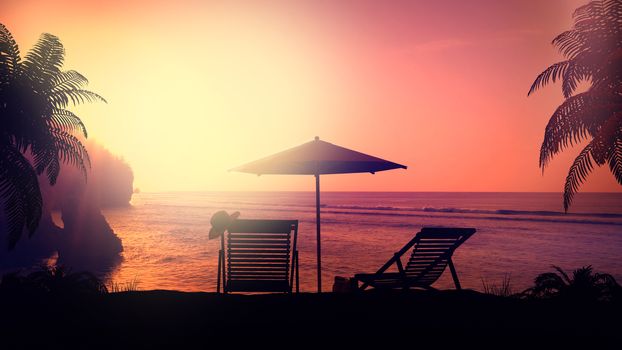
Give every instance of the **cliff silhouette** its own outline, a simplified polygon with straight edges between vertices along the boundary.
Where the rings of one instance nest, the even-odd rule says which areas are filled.
[[[0,270],[27,269],[55,259],[57,264],[66,266],[75,270],[89,270],[101,276],[117,266],[121,259],[120,254],[123,249],[121,240],[117,237],[101,212],[102,208],[120,207],[129,206],[133,190],[133,172],[126,162],[95,142],[90,141],[86,145],[91,161],[91,167],[86,180],[78,169],[68,166],[63,166],[57,184],[51,187],[46,181],[40,180],[44,204],[41,222],[36,232],[31,238],[20,241],[12,252],[0,248]],[[53,212],[60,212],[62,225],[57,225],[52,218]],[[0,229],[0,240],[5,240],[6,230]],[[0,228],[4,228],[4,218],[0,216]]]
[[[92,141],[88,141],[86,145],[91,161],[91,168],[86,181],[78,168],[68,166],[63,167],[56,185],[52,186],[43,183],[44,199],[45,205],[49,205],[52,210],[61,210],[68,207],[77,202],[93,204],[100,208],[120,207],[129,206],[133,190],[133,173],[129,165],[121,158],[114,155],[104,147]]]

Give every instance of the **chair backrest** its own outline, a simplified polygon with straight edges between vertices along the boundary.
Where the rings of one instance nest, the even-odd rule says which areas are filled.
[[[449,262],[454,251],[472,235],[477,231],[471,228],[423,228],[415,238],[412,253],[409,260],[406,264],[404,270],[409,279],[416,281],[417,284],[426,285],[430,285],[436,281],[442,274]]]
[[[245,220],[237,219],[228,228],[226,238],[226,282],[224,286],[225,292],[233,292],[237,291],[248,292],[291,292],[293,281],[293,254],[296,250],[298,225],[298,220]]]

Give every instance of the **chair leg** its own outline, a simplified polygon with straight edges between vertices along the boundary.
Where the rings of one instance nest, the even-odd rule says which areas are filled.
[[[225,251],[225,237],[224,232],[221,236],[220,245],[221,246],[220,251],[220,269],[219,273],[222,279],[221,281],[222,285],[223,293],[227,295],[227,286],[225,280],[226,279],[225,274],[225,255],[224,257]]]
[[[450,257],[448,263],[456,289],[457,290],[461,290],[461,287],[456,270],[452,261]]]
[[[223,292],[224,294],[228,294],[229,290],[228,290],[226,273],[225,260],[225,254],[223,250],[222,259],[222,272],[221,270],[222,281],[221,281]]]
[[[217,282],[217,293],[220,294],[221,274],[222,254],[223,252],[219,250],[218,259],[218,263]]]
[[[295,279],[296,287],[296,293],[299,293],[299,274],[298,255],[298,251],[296,251],[295,254],[295,267],[296,275]]]
[[[407,277],[403,266],[401,260],[401,256],[398,255],[398,253],[395,253],[395,260],[402,283],[402,289],[405,290],[409,290],[410,288],[407,281]]]

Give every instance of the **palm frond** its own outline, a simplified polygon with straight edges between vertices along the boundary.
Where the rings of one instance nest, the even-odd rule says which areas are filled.
[[[50,185],[55,185],[61,170],[60,163],[60,162],[57,156],[53,156],[55,157],[52,157],[46,168],[46,175],[48,179]]]
[[[72,112],[66,109],[54,108],[50,119],[50,123],[56,128],[69,132],[79,131],[83,134],[85,138],[88,137],[88,133],[84,124],[80,118]]]
[[[538,89],[545,86],[550,82],[554,82],[559,79],[563,76],[570,63],[569,61],[563,61],[554,64],[545,69],[542,73],[540,73],[531,86],[527,95],[529,96]]]
[[[55,185],[60,172],[60,162],[58,158],[58,152],[53,138],[51,136],[48,143],[43,145],[41,144],[33,144],[31,150],[33,157],[34,168],[37,175],[39,175],[45,172],[50,185]]]
[[[580,142],[589,137],[596,137],[602,130],[604,125],[614,116],[614,120],[621,120],[618,111],[622,110],[622,96],[612,93],[607,86],[594,86],[587,91],[568,98],[559,106],[551,117],[547,125],[540,153],[540,167],[544,169],[553,156],[564,149]]]
[[[543,273],[538,275],[534,281],[534,287],[529,290],[532,295],[536,297],[549,297],[554,295],[564,288],[567,284],[562,277],[555,273]]]
[[[553,268],[561,275],[563,279],[566,284],[571,284],[572,282],[568,275],[561,267],[554,265],[552,265],[552,269]]]
[[[74,70],[68,70],[70,71],[59,72],[53,79],[53,84],[52,91],[78,89],[88,84],[88,79],[78,72]]]
[[[82,104],[88,102],[101,102],[108,103],[105,99],[99,95],[93,92],[87,90],[77,89],[69,89],[67,90],[56,90],[51,93],[49,97],[53,104],[58,108],[64,109],[68,106],[70,102],[74,105]]]
[[[591,284],[593,281],[594,276],[593,273],[593,269],[591,265],[587,265],[574,270],[573,273],[572,283],[575,284],[583,283],[586,284]]]
[[[87,150],[77,137],[62,130],[54,130],[53,128],[52,132],[54,135],[56,151],[57,151],[57,157],[64,163],[77,167],[83,174],[86,180],[87,175],[87,171],[90,166],[90,159]]]
[[[25,227],[31,236],[37,228],[42,212],[42,200],[39,186],[36,174],[28,161],[21,152],[11,145],[3,145],[0,149],[0,198],[4,198],[4,208],[7,219],[8,246],[11,250],[20,238]]]
[[[578,8],[573,15],[574,23],[574,30],[584,36],[584,41],[583,46],[592,53],[602,59],[603,56],[621,46],[620,35],[622,32],[622,26],[620,22],[622,11],[622,3],[618,0],[600,0],[591,2]],[[595,61],[594,64],[600,63]]]
[[[53,141],[51,137],[48,137],[46,142],[35,142],[31,143],[30,151],[32,155],[34,168],[37,174],[38,175],[42,174],[51,161],[55,156],[53,147],[54,147]]]
[[[583,31],[591,31],[599,29],[602,19],[608,14],[605,10],[604,1],[600,0],[592,1],[585,5],[581,6],[575,10],[573,14],[574,24],[575,27]]]
[[[615,279],[611,274],[605,273],[595,273],[595,281],[598,283],[603,285],[607,287],[611,287],[615,286],[619,287],[619,285]]]
[[[14,76],[19,68],[20,56],[19,47],[7,27],[0,23],[0,79],[2,79],[0,83],[7,84],[10,78]]]
[[[568,98],[573,95],[580,82],[588,80],[591,75],[587,68],[582,65],[576,61],[572,61],[568,66],[563,75],[562,82],[562,92],[565,98]]]
[[[593,147],[592,152],[592,156],[595,162],[600,166],[604,165],[611,157],[613,155],[615,147],[616,139],[620,135],[622,127],[622,118],[619,118],[619,113],[612,113],[612,115],[602,123],[592,141]]]
[[[584,34],[577,30],[573,29],[564,32],[559,35],[553,39],[552,43],[559,51],[562,55],[570,60],[574,59],[574,58],[588,49],[585,46],[587,39]]]
[[[44,32],[40,37],[36,44],[26,55],[24,60],[21,64],[25,73],[31,81],[36,82],[42,92],[52,87],[55,77],[60,73],[64,60],[65,51],[63,46],[58,37]]]
[[[581,185],[593,169],[593,165],[591,153],[593,145],[590,142],[579,154],[571,166],[568,173],[564,187],[564,209],[566,213],[570,205],[575,194]]]
[[[588,131],[584,121],[581,117],[589,106],[586,102],[588,98],[586,92],[572,97],[566,100],[563,104],[559,106],[551,117],[546,127],[543,141],[541,146],[540,153],[539,166],[544,170],[554,155],[566,148],[582,141],[587,136]]]
[[[622,131],[620,131],[616,138],[611,157],[609,159],[609,166],[612,173],[616,179],[618,183],[622,185]]]
[[[622,26],[620,22],[620,15],[622,11],[622,6],[620,0],[602,0],[591,2],[578,8],[573,15],[574,24],[572,29],[564,32],[553,39],[552,43],[567,60],[571,64],[565,71],[562,78],[563,82],[562,89],[565,97],[571,96],[580,80],[590,80],[594,82],[612,82],[617,74],[617,79],[616,83],[619,84],[620,68],[618,61],[605,59],[613,52],[622,47]]]
[[[603,7],[608,16],[609,19],[613,20],[622,18],[622,3],[618,0],[607,0],[603,2]],[[621,29],[619,25],[618,28],[617,26],[618,32],[622,31],[622,27]]]

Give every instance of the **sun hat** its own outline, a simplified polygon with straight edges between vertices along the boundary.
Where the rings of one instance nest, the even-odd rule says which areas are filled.
[[[210,222],[212,226],[209,232],[208,238],[213,239],[222,236],[232,222],[239,217],[240,213],[236,211],[230,215],[225,211],[218,211],[211,216]]]

